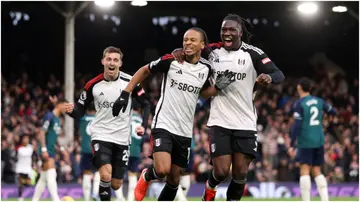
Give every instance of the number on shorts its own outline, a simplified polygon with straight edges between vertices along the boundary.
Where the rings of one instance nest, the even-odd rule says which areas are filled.
[[[319,125],[320,123],[320,121],[319,120],[315,120],[318,118],[319,112],[318,108],[314,106],[310,108],[311,117],[310,120],[310,125],[312,126]]]
[[[129,154],[129,150],[125,150],[124,149],[123,154],[122,160],[125,161],[125,165],[128,165]]]

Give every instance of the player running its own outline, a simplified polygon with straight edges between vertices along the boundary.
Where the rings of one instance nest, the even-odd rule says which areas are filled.
[[[79,128],[81,137],[81,167],[83,174],[83,179],[82,183],[83,193],[85,201],[90,201],[91,195],[91,180],[93,177],[93,190],[92,197],[95,201],[99,198],[98,191],[99,193],[100,175],[98,171],[94,172],[92,161],[92,155],[91,140],[90,136],[91,136],[89,128],[89,123],[94,120],[96,111],[94,106],[92,103],[87,110],[86,113],[80,120]]]
[[[231,163],[232,165],[232,179],[227,190],[227,200],[240,200],[243,194],[249,165],[257,155],[257,115],[253,100],[256,90],[255,83],[266,85],[272,83],[281,83],[284,79],[284,75],[262,50],[246,43],[241,38],[249,39],[249,34],[244,23],[246,21],[237,15],[230,14],[223,19],[221,27],[220,34],[222,42],[213,44],[210,44],[214,53],[209,56],[203,55],[205,58],[209,58],[216,72],[215,77],[226,70],[235,72],[232,85],[220,92],[218,96],[214,96],[211,100],[211,104],[210,113],[207,125],[211,128],[210,147],[213,169],[210,173],[203,196],[203,200],[210,201],[215,199],[216,191],[217,186],[228,177]],[[184,55],[183,50],[175,50],[173,54],[179,62],[183,61]]]
[[[28,186],[31,185],[32,167],[33,147],[29,142],[29,136],[27,135],[22,135],[20,138],[19,144],[16,148],[16,159],[17,159],[15,167],[15,171],[17,175],[18,183],[18,200],[20,201],[24,201],[24,198],[22,197],[22,193],[24,186]]]
[[[290,155],[294,152],[295,140],[296,142],[297,154],[300,164],[300,182],[301,196],[303,201],[310,201],[311,178],[310,177],[310,167],[322,201],[329,201],[328,197],[327,180],[321,172],[321,166],[324,162],[324,144],[323,121],[323,112],[334,115],[337,114],[336,110],[326,103],[323,99],[310,95],[311,85],[311,80],[307,78],[302,78],[297,85],[297,89],[300,99],[294,104],[294,123],[291,130],[291,146],[289,150]]]
[[[53,110],[46,113],[44,118],[44,122],[41,130],[39,136],[40,146],[39,148],[42,159],[42,170],[40,176],[36,185],[32,201],[38,201],[45,189],[47,184],[51,196],[53,201],[60,201],[58,194],[58,188],[56,179],[57,175],[55,167],[55,149],[57,141],[57,138],[61,131],[62,130],[61,125],[60,117],[65,113],[65,100],[60,100],[53,104],[56,104]]]
[[[161,90],[161,96],[157,105],[152,127],[153,161],[153,165],[143,171],[135,189],[135,200],[140,201],[145,197],[149,183],[153,180],[166,178],[166,183],[158,199],[161,200],[171,201],[175,198],[183,169],[188,167],[188,163],[191,145],[194,114],[198,98],[200,94],[205,96],[216,95],[217,91],[222,89],[231,83],[230,78],[233,74],[228,71],[217,78],[215,87],[211,86],[208,80],[212,72],[211,67],[207,60],[200,57],[201,51],[207,44],[207,37],[205,32],[199,28],[191,28],[184,34],[183,43],[187,60],[182,64],[177,63],[171,55],[166,55],[155,61],[139,69],[136,73],[114,105],[113,112],[115,116],[119,114],[120,110],[124,111],[128,107],[129,95],[137,84],[140,83],[151,74],[159,73],[163,73],[163,80]]]
[[[101,61],[104,67],[104,72],[88,82],[85,86],[75,107],[73,103],[66,104],[67,113],[74,118],[81,118],[92,101],[94,102],[96,113],[94,120],[90,123],[89,128],[91,135],[91,142],[94,153],[93,156],[93,162],[96,168],[100,173],[100,178],[99,193],[101,201],[107,201],[111,200],[111,186],[117,192],[120,188],[122,184],[122,180],[128,163],[129,153],[128,149],[130,137],[130,112],[131,104],[124,109],[125,113],[117,117],[112,117],[112,109],[115,101],[128,84],[132,77],[118,69],[122,66],[123,54],[119,48],[113,47],[107,47],[103,53],[103,57]],[[144,110],[143,117],[143,127],[146,128],[150,111],[150,106],[144,91],[137,85],[132,94],[132,96],[140,102]]]

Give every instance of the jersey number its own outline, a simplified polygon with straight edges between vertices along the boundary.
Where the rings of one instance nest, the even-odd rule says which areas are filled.
[[[122,160],[126,162],[125,165],[128,165],[129,154],[129,150],[125,150],[124,149],[123,154]]]
[[[310,118],[310,125],[312,126],[319,125],[320,123],[320,121],[319,120],[315,120],[318,118],[319,112],[318,108],[313,106],[313,107],[310,108],[311,117]]]

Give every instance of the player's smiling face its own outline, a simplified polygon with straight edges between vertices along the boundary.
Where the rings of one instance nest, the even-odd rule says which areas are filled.
[[[106,53],[103,59],[102,58],[102,63],[104,66],[104,75],[105,73],[106,77],[111,77],[109,78],[115,79],[115,77],[117,77],[119,70],[119,69],[122,64],[121,57],[119,53]]]
[[[195,30],[191,30],[191,29],[184,34],[183,43],[183,47],[185,51],[185,55],[190,56],[192,56],[201,51],[201,49],[203,49],[205,44],[204,43],[201,33]]]
[[[221,37],[223,44],[224,48],[227,50],[233,50],[240,47],[242,32],[241,27],[236,21],[230,20],[224,20],[222,24],[221,31]]]

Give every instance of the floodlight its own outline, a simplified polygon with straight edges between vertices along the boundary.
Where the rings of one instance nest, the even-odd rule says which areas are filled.
[[[107,8],[113,6],[115,2],[114,0],[96,0],[95,3],[96,5],[102,7]]]
[[[346,6],[336,6],[332,8],[332,11],[335,12],[346,12],[348,10]]]
[[[147,1],[143,0],[133,0],[131,3],[132,6],[146,6],[147,5]]]
[[[298,11],[304,14],[314,14],[318,9],[318,8],[317,4],[310,2],[305,2],[307,3],[303,3],[301,4],[297,7]]]

